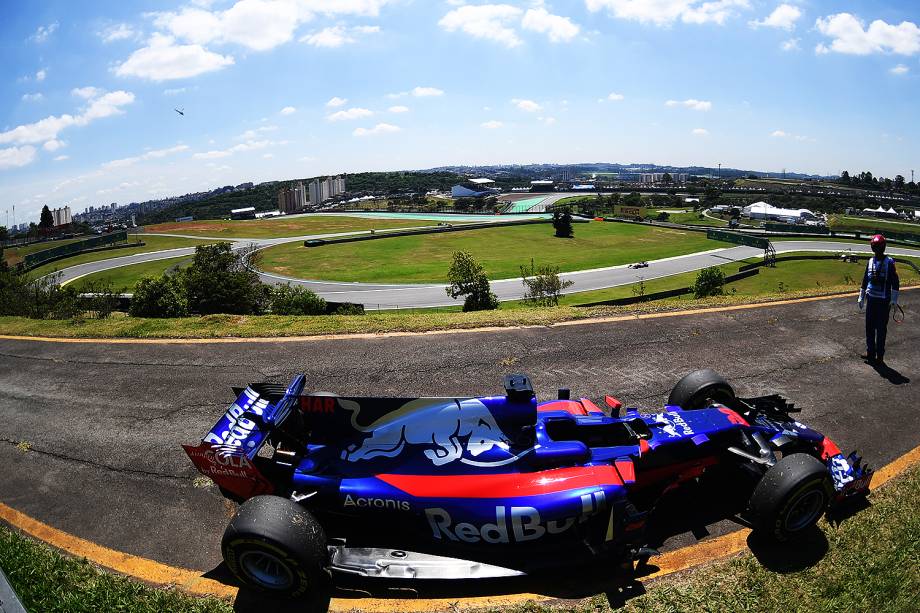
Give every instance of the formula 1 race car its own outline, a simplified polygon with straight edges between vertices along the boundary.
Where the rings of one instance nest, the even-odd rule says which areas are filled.
[[[647,268],[649,265],[647,261],[642,261],[640,262],[634,263],[629,265],[628,268],[633,269],[638,269]]]
[[[792,418],[796,408],[778,395],[738,399],[730,385],[710,369],[687,374],[672,390],[667,405],[657,413],[623,412],[621,402],[607,395],[605,412],[588,399],[571,400],[567,389],[560,389],[558,399],[538,403],[529,379],[523,375],[506,375],[504,395],[473,398],[348,398],[325,393],[304,393],[305,376],[297,376],[288,387],[264,383],[237,390],[237,400],[198,445],[183,447],[199,471],[214,480],[226,497],[243,503],[223,535],[222,552],[227,566],[245,586],[299,598],[328,588],[335,574],[389,579],[457,579],[501,577],[538,573],[542,564],[557,567],[563,554],[581,562],[603,556],[628,565],[654,554],[647,539],[656,508],[676,487],[714,477],[748,485],[742,516],[757,533],[779,542],[797,539],[836,503],[866,493],[873,473],[855,453],[845,457],[830,439]]]

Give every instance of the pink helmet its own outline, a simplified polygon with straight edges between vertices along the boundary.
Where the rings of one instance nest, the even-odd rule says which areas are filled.
[[[876,234],[878,235],[873,236],[870,243],[872,250],[876,253],[882,253],[885,251],[887,242],[884,236],[880,234]]]

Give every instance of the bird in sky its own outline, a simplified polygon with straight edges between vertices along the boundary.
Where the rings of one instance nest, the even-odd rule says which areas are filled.
[[[180,115],[183,116],[185,115],[184,110],[184,108],[180,109],[176,108],[174,108],[175,112],[176,112]]]

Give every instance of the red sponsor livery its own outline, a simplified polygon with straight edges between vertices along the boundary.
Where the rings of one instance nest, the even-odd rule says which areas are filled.
[[[229,450],[225,447],[203,442],[197,446],[183,445],[184,449],[198,470],[204,475],[209,477],[222,488],[244,499],[263,494],[269,494],[274,491],[274,487],[270,481],[264,477],[254,464],[245,454],[238,450]]]
[[[334,414],[336,405],[335,399],[332,397],[308,396],[300,396],[300,408],[304,413],[317,414]]]
[[[726,415],[730,423],[738,425],[749,426],[751,425],[735,411],[731,409],[723,407],[719,407],[719,411]]]

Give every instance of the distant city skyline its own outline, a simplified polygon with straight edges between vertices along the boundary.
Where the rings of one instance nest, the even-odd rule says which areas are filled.
[[[791,171],[822,175],[869,170],[876,176],[909,175],[920,163],[920,26],[920,8],[906,0],[785,1],[737,0],[432,1],[388,0],[142,0],[130,3],[11,0],[0,5],[0,81],[0,212],[16,208],[16,222],[37,221],[42,204],[82,211],[88,206],[149,200],[236,184],[380,170],[398,170],[455,165],[645,161],[670,166],[730,167],[770,172]]]

